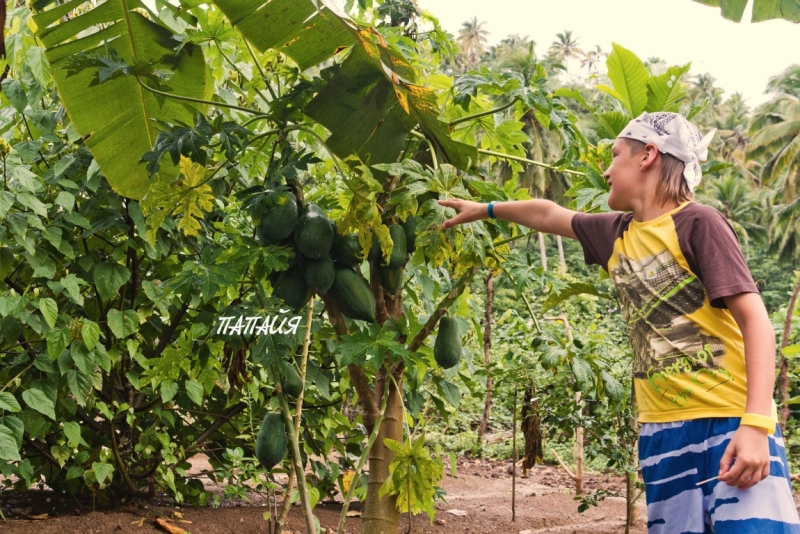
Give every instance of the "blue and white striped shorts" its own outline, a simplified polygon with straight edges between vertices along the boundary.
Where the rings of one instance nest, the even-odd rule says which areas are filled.
[[[639,455],[646,492],[649,534],[800,534],[800,521],[793,499],[784,443],[779,427],[769,438],[770,459],[770,476],[744,491],[717,480],[696,487],[696,483],[718,475],[720,461],[730,440],[739,426],[740,418],[707,418],[668,423],[642,423],[639,441]]]

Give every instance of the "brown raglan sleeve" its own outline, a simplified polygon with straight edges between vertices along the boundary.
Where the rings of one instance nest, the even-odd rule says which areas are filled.
[[[576,213],[572,220],[572,228],[582,246],[586,263],[590,265],[596,264],[607,270],[608,262],[612,254],[615,240],[621,235],[630,220],[622,213],[602,213],[598,214]]]
[[[676,227],[681,248],[691,269],[698,277],[706,289],[708,298],[712,306],[719,308],[726,308],[724,297],[746,292],[759,293],[742,253],[739,240],[733,228],[724,216],[713,208],[695,203],[691,210],[685,214],[679,212]]]

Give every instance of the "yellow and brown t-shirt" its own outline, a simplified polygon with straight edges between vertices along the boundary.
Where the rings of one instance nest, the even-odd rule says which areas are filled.
[[[739,417],[744,413],[747,388],[742,334],[722,298],[744,292],[758,292],[744,259],[735,233],[725,217],[713,208],[690,201],[653,220],[637,223],[630,213],[578,214],[573,218],[572,227],[583,247],[586,263],[604,266],[614,282],[622,312],[628,327],[634,357],[634,381],[641,422],[667,422],[708,417]]]

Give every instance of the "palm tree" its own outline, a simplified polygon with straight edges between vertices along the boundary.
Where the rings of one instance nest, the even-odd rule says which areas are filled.
[[[668,68],[666,61],[660,58],[656,57],[649,57],[644,63],[644,65],[647,69],[650,75],[658,75],[662,74],[666,72]]]
[[[484,51],[488,42],[489,31],[483,28],[486,22],[478,22],[476,16],[470,21],[464,22],[460,30],[457,38],[457,42],[461,48],[462,54],[466,60],[464,64],[473,66],[477,64],[481,55]]]
[[[550,50],[554,56],[561,61],[565,61],[571,58],[581,59],[584,54],[583,50],[578,47],[578,39],[572,37],[572,31],[566,30],[564,32],[556,34],[556,39],[551,45]]]
[[[753,185],[742,179],[741,175],[734,169],[719,178],[708,180],[698,192],[698,196],[702,203],[712,206],[725,216],[738,235],[744,246],[745,256],[749,257],[750,244],[751,240],[765,241],[767,237],[767,225],[769,221],[764,219],[767,212],[763,209],[761,199]]]
[[[779,75],[769,79],[766,92],[776,94],[775,98],[757,109],[750,124],[751,139],[747,151],[748,158],[753,159],[758,158],[767,160],[763,167],[762,178],[766,184],[772,184],[783,176],[783,193],[788,204],[794,200],[800,186],[800,66],[792,65]]]
[[[768,82],[766,92],[776,94],[785,94],[794,96],[800,98],[800,65],[791,65],[782,74],[772,77]]]
[[[584,53],[584,57],[581,61],[581,68],[587,68],[590,74],[594,72],[597,67],[608,55],[599,45],[595,45],[595,49]]]

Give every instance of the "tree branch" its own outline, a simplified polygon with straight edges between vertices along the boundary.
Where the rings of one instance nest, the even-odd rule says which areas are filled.
[[[175,331],[187,310],[189,306],[189,303],[184,303],[178,312],[173,318],[169,326],[162,336],[160,337],[159,342],[155,350],[155,357],[160,357],[163,352],[170,341]]]
[[[445,298],[441,301],[424,326],[417,334],[408,346],[408,350],[412,352],[418,350],[433,330],[441,317],[444,315],[445,310],[453,304],[463,292],[471,280],[479,270],[479,267],[473,267],[468,273],[459,280]]]
[[[508,103],[508,104],[492,109],[481,112],[475,114],[462,117],[449,122],[449,125],[452,131],[453,127],[458,124],[483,117],[488,115],[492,115],[499,112],[503,111],[509,108],[515,104],[519,99],[517,96]]]
[[[240,402],[232,407],[222,414],[202,433],[196,438],[193,444],[186,449],[187,458],[189,453],[201,447],[210,436],[228,421],[247,407],[246,403]]]

